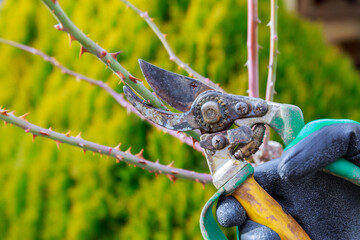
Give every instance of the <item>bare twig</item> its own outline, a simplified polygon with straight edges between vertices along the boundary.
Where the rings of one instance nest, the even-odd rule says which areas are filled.
[[[273,97],[275,92],[276,70],[277,63],[278,47],[277,21],[278,9],[277,0],[271,0],[271,12],[270,23],[269,21],[268,25],[270,28],[270,49],[268,73],[267,83],[266,96],[266,100],[271,101],[273,101]]]
[[[150,172],[154,172],[156,174],[164,174],[168,176],[170,180],[174,181],[178,178],[182,178],[197,181],[203,183],[211,183],[211,177],[209,174],[199,173],[192,171],[172,167],[172,164],[166,166],[161,164],[144,159],[142,155],[143,149],[136,155],[131,154],[130,148],[124,152],[119,150],[119,147],[110,147],[98,144],[82,139],[79,135],[75,137],[71,136],[69,132],[65,134],[58,133],[49,129],[42,128],[30,123],[25,119],[28,113],[17,118],[13,113],[3,109],[0,109],[0,119],[6,123],[10,123],[23,129],[28,133],[32,133],[33,137],[40,136],[54,140],[58,146],[63,143],[81,148],[85,151],[89,150],[93,152],[106,155],[115,158],[117,162],[122,161],[134,165]]]
[[[123,95],[118,93],[111,88],[105,83],[99,80],[96,80],[83,75],[73,71],[67,68],[58,62],[55,58],[51,57],[39,50],[16,42],[5,39],[0,38],[0,42],[6,44],[19,48],[23,50],[42,57],[45,61],[49,62],[62,71],[63,73],[68,74],[73,76],[77,79],[85,81],[91,84],[96,85],[100,87],[110,94],[120,105],[127,109],[127,111],[135,114],[152,125],[156,127],[164,132],[169,134],[179,139],[183,142],[191,146],[196,150],[203,153],[203,150],[198,142],[193,142],[192,138],[187,136],[183,133],[170,130],[164,128],[160,126],[153,123],[147,119],[142,116],[136,109],[123,98]]]
[[[248,17],[247,40],[247,45],[248,59],[246,64],[248,68],[248,80],[249,88],[248,92],[250,97],[259,97],[259,89],[258,58],[258,34],[257,29],[259,21],[258,14],[258,7],[257,9],[258,1],[256,0],[248,0]]]
[[[266,93],[266,100],[269,101],[273,101],[273,97],[275,93],[276,72],[277,62],[277,55],[279,54],[278,47],[278,36],[277,29],[278,7],[278,1],[276,0],[271,0],[271,4],[270,23],[269,21],[268,25],[270,28],[270,49],[269,60],[268,73]],[[263,145],[264,143],[265,152],[267,151],[269,138],[270,138],[270,129],[271,128],[267,127],[265,135]]]
[[[116,58],[119,53],[108,53],[105,49],[101,47],[81,31],[74,25],[66,14],[60,6],[57,0],[42,0],[43,3],[48,7],[50,11],[60,24],[55,25],[55,29],[68,33],[71,40],[77,40],[81,45],[80,57],[84,52],[90,52],[100,60],[119,77],[121,81],[128,85],[147,101],[149,103],[158,108],[165,109],[165,107],[158,98],[147,89],[138,79],[134,77],[124,68],[119,63]]]
[[[144,19],[162,43],[167,52],[168,52],[170,60],[175,62],[178,66],[182,68],[189,73],[190,77],[194,77],[198,79],[213,88],[220,91],[223,91],[217,84],[213,83],[210,79],[203,76],[198,73],[194,70],[187,64],[177,57],[172,49],[166,39],[166,35],[162,33],[153,21],[153,18],[149,17],[148,12],[143,12],[128,1],[126,0],[121,0],[123,3],[136,12]]]

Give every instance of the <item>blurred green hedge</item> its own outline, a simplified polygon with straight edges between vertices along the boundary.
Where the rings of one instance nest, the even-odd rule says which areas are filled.
[[[89,152],[84,155],[80,149],[64,145],[58,150],[54,142],[38,137],[33,144],[30,135],[13,126],[0,127],[0,239],[201,239],[198,223],[201,208],[214,191],[212,186],[203,187],[195,182],[179,180],[174,184],[164,176],[155,176],[147,172]],[[67,132],[70,128],[75,136],[81,130],[83,138],[113,147],[122,141],[122,149],[132,146],[134,154],[145,147],[144,157],[151,160],[159,159],[164,165],[174,161],[176,166],[203,172],[208,171],[205,159],[189,147],[149,126],[134,115],[129,115],[103,90],[83,82],[77,82],[40,58],[1,43],[0,48],[0,105],[16,111],[17,116],[30,111],[29,121],[43,127],[51,127],[58,132]],[[246,51],[246,1],[225,0],[221,1],[211,0],[159,0],[147,1],[133,0],[134,4],[149,13],[168,38],[177,55],[200,73],[221,84],[228,92],[245,95],[247,90]],[[301,20],[293,13],[287,13],[280,5],[279,28],[279,51],[277,90],[275,101],[295,104],[303,109],[306,121],[319,118],[351,118],[359,121],[360,91],[359,78],[350,60],[335,49],[324,44],[319,26]],[[176,65],[168,60],[168,56],[160,42],[140,17],[117,0],[104,1],[84,0],[73,1],[61,0],[62,6],[78,27],[109,51],[124,51],[119,57],[120,63],[135,76],[142,77],[136,59],[141,58],[169,70],[184,74]],[[123,86],[117,85],[118,79],[93,56],[86,54],[79,60],[79,44],[75,42],[70,49],[67,35],[54,29],[55,20],[40,1],[30,0],[4,0],[0,12],[0,37],[17,41],[37,48],[55,57],[67,67],[91,77],[105,81],[120,93]],[[261,2],[259,9],[261,21],[259,41],[263,48],[260,52],[260,75],[261,95],[264,96],[268,62],[269,34],[266,24],[269,20],[269,4]]]

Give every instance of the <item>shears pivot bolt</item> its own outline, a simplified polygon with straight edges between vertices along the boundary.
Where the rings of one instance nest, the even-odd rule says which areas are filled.
[[[207,102],[201,106],[201,110],[204,121],[209,124],[213,124],[218,122],[221,120],[222,116],[218,103],[214,101],[211,101]]]

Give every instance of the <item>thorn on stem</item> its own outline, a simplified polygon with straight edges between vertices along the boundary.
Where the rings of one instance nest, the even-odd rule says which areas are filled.
[[[121,143],[120,143],[115,147],[114,148],[114,149],[119,150],[120,150]]]
[[[141,149],[140,152],[135,155],[137,157],[141,159],[144,159],[143,155],[144,149]]]
[[[59,140],[55,140],[55,142],[57,146],[58,149],[60,149],[60,144],[63,143]]]
[[[38,135],[32,134],[32,142],[34,142],[34,141],[37,136]]]
[[[77,138],[82,139],[81,134],[81,132],[79,132],[79,134],[75,137]]]
[[[4,116],[8,116],[7,112],[9,111],[7,110],[2,110],[0,113],[0,114]]]
[[[81,57],[84,53],[89,52],[82,44],[81,46],[80,53],[79,57]]]
[[[137,83],[137,81],[143,82],[142,81],[142,80],[131,75],[129,75],[129,78],[132,82]]]
[[[193,137],[192,140],[192,145],[193,149],[195,149],[195,145],[196,141]]]
[[[73,35],[69,34],[68,33],[69,38],[69,42],[70,48],[72,46],[72,42],[75,40],[77,40]]]
[[[120,77],[120,80],[118,84],[123,83],[125,83],[125,75],[124,77],[123,73],[121,73],[120,71],[115,73]]]
[[[173,168],[174,165],[174,161],[172,161],[168,166],[167,164],[168,167]]]
[[[132,149],[131,145],[125,152],[126,153],[131,154],[131,147]]]
[[[68,131],[68,132],[64,134],[66,137],[70,137],[71,130]]]
[[[112,57],[113,58],[116,60],[117,60],[117,56],[124,51],[117,51],[119,52],[110,53],[110,54]]]
[[[31,113],[29,112],[26,113],[19,117],[21,120],[26,121],[27,121],[26,117]]]
[[[175,183],[177,178],[174,176],[170,174],[166,174],[167,177],[174,183]]]

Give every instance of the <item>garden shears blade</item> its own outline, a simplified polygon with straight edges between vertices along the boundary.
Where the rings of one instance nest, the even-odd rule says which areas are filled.
[[[301,110],[296,106],[265,101],[261,99],[219,92],[196,80],[164,70],[144,61],[140,60],[140,67],[147,81],[158,96],[171,106],[184,113],[174,113],[167,110],[162,110],[154,107],[139,97],[128,87],[124,85],[124,92],[127,98],[131,103],[143,116],[156,124],[172,130],[181,131],[186,131],[198,129],[201,133],[200,146],[205,149],[205,154],[212,177],[214,186],[219,189],[218,194],[211,201],[215,200],[221,195],[232,195],[239,201],[246,211],[250,219],[267,226],[277,232],[282,239],[309,239],[307,235],[292,217],[283,211],[280,205],[258,185],[253,177],[254,168],[245,159],[255,153],[262,143],[266,124],[276,130],[286,143],[291,142],[303,126],[303,119]],[[204,237],[208,239],[220,239],[216,233],[212,238],[207,235],[214,229],[206,222],[212,222],[211,204],[207,204],[203,210],[201,221],[201,229]],[[231,129],[234,123],[239,127]]]
[[[150,86],[160,98],[174,108],[183,112],[186,112],[190,110],[192,104],[198,95],[205,91],[213,89],[197,80],[167,71],[145,61],[140,59],[139,64],[143,74],[146,80]],[[181,91],[174,91],[174,86],[177,89],[181,89]]]

